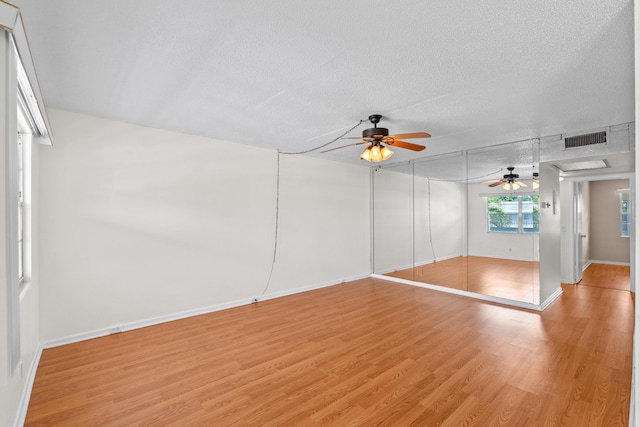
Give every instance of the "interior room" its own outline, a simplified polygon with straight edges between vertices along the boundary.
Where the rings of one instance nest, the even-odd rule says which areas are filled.
[[[2,79],[3,176],[2,280],[0,328],[0,425],[466,425],[639,425],[635,328],[636,245],[636,105],[640,86],[634,60],[640,17],[631,0],[526,3],[410,2],[251,2],[18,0],[12,4],[0,0]]]

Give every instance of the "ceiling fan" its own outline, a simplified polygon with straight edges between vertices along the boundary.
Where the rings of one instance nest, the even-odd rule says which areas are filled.
[[[425,149],[424,146],[403,141],[400,139],[427,138],[432,136],[425,132],[418,132],[402,134],[389,135],[389,130],[385,128],[379,128],[377,125],[382,117],[381,115],[375,114],[369,116],[369,120],[375,127],[367,129],[362,132],[362,137],[352,137],[344,139],[360,139],[363,141],[323,151],[323,153],[351,146],[365,144],[369,144],[359,158],[371,162],[380,162],[389,158],[394,154],[389,147],[389,146],[407,149],[414,151],[421,151]]]
[[[501,185],[503,189],[512,191],[520,188],[521,187],[528,187],[526,184],[518,180],[519,178],[519,174],[514,174],[513,172],[516,167],[510,166],[506,169],[510,172],[504,175],[502,179],[495,181],[486,181],[491,183],[487,187],[495,187]]]

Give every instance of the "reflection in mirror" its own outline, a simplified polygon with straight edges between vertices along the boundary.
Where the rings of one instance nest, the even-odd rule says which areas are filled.
[[[420,159],[400,165],[385,165],[373,171],[373,240],[374,272],[397,278],[462,290],[539,305],[539,270],[538,239],[540,206],[537,166],[539,158],[537,141],[524,141],[458,153]]]
[[[539,204],[538,184],[536,176],[537,142],[523,141],[468,152],[468,277],[468,291],[535,304],[539,304],[539,253]]]
[[[465,214],[466,186],[464,157],[461,152],[448,155],[417,160],[413,164],[413,242],[414,262],[412,267],[389,274],[390,276],[458,289],[467,290],[466,273],[466,260],[463,256],[465,251]]]
[[[413,238],[412,234],[413,220],[413,185],[412,170],[413,166],[409,163],[404,164],[373,168],[373,222],[372,238],[373,244],[373,267],[375,273],[382,274],[408,269],[413,266]],[[405,279],[413,280],[412,275]]]

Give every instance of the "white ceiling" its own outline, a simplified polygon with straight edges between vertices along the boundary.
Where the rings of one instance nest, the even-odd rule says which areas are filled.
[[[403,0],[252,1],[140,0],[132,1],[16,0],[21,9],[45,103],[50,107],[286,151],[304,151],[327,143],[373,113],[385,115],[381,124],[393,133],[425,131],[434,135],[430,140],[410,140],[428,145],[420,154],[397,148],[394,161],[634,121],[633,1],[629,0],[521,1]],[[317,155],[329,159],[358,163],[362,145]],[[348,135],[357,137],[367,126],[363,124]],[[338,141],[331,148],[350,142]]]

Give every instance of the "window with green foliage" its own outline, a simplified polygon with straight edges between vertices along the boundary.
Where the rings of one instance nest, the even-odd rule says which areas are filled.
[[[506,233],[539,233],[539,195],[519,195],[487,196],[487,212],[488,216],[489,232]]]
[[[631,209],[631,203],[629,190],[619,190],[620,202],[620,233],[621,237],[630,237],[629,231],[630,232],[629,228]]]

